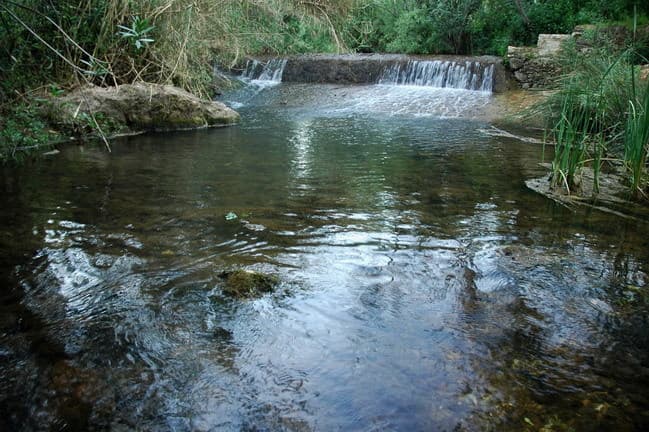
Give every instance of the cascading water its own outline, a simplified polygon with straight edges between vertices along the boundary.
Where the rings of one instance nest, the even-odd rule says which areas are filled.
[[[403,57],[396,59],[382,58],[368,62],[363,60],[342,65],[336,62],[312,63],[307,68],[303,64],[314,59],[292,62],[287,66],[289,60],[279,58],[266,61],[250,60],[239,77],[246,85],[233,94],[228,95],[233,98],[225,101],[235,109],[254,103],[265,103],[257,97],[263,90],[266,99],[271,100],[275,93],[264,91],[284,81],[298,90],[306,83],[352,84],[344,80],[347,66],[351,72],[347,75],[357,79],[352,83],[375,84],[379,85],[351,87],[340,93],[328,91],[321,95],[315,103],[321,113],[325,111],[336,114],[359,112],[363,113],[378,112],[401,115],[431,116],[452,118],[463,117],[479,117],[485,115],[485,107],[489,104],[494,81],[494,64],[488,62],[482,63],[473,59],[464,61],[420,60],[404,61]],[[302,95],[296,95],[295,99],[301,99]],[[470,90],[460,92],[454,89]]]
[[[287,59],[273,59],[263,62],[254,59],[247,61],[245,68],[238,78],[245,84],[239,91],[230,95],[235,99],[229,100],[224,100],[228,105],[235,109],[241,108],[265,89],[276,85],[282,82],[282,76],[287,63]]]
[[[422,86],[440,88],[450,88],[491,92],[493,87],[494,65],[485,65],[475,61],[468,61],[461,63],[450,61],[420,61],[412,60],[404,64],[397,63],[385,69],[379,79],[378,84]]]
[[[261,81],[266,81],[276,83],[281,82],[283,73],[287,63],[287,59],[272,59],[265,63],[255,60],[250,60],[246,63],[246,67],[241,76],[241,78],[250,80]]]

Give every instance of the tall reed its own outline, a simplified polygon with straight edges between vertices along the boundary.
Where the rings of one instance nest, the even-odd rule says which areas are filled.
[[[649,149],[649,80],[647,80],[642,94],[635,100],[629,100],[629,112],[624,133],[624,157],[625,165],[630,175],[630,186],[636,197],[646,196],[644,193],[645,182],[647,171],[647,160]]]
[[[599,179],[603,161],[620,160],[624,161],[629,177],[630,186],[637,196],[642,196],[646,172],[649,132],[649,83],[641,92],[637,91],[637,79],[631,60],[636,55],[633,47],[616,54],[604,44],[587,52],[580,52],[575,45],[568,45],[564,51],[563,75],[558,81],[558,91],[536,109],[548,118],[550,136],[555,142],[555,153],[552,165],[552,182],[554,187],[564,187],[568,193],[573,193],[579,184],[579,175],[582,167],[589,166],[593,169],[594,184],[593,192],[599,192]]]
[[[552,166],[552,178],[553,186],[564,187],[568,195],[579,186],[580,180],[579,174],[588,156],[590,147],[594,147],[595,151],[599,150],[591,144],[595,141],[590,131],[594,125],[589,108],[589,103],[583,104],[576,100],[580,96],[572,93],[566,93],[564,97],[560,116],[551,132],[555,145],[555,151]]]

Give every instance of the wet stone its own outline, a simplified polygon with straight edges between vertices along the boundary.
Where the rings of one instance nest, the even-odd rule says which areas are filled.
[[[50,388],[56,396],[56,403],[51,407],[56,411],[55,415],[59,424],[67,425],[65,430],[87,430],[87,425],[91,422],[96,425],[104,424],[113,414],[115,407],[114,396],[98,372],[75,366],[72,362],[63,360],[55,362],[52,367]]]
[[[276,276],[245,270],[235,270],[228,272],[223,272],[218,276],[226,281],[222,291],[229,296],[239,298],[251,298],[260,296],[265,293],[271,292],[280,280]]]

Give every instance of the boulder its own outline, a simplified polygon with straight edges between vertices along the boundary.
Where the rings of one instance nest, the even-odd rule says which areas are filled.
[[[237,298],[246,298],[257,297],[265,293],[271,292],[275,286],[280,282],[277,276],[239,269],[240,270],[229,271],[219,274],[219,277],[225,280],[225,284],[223,288],[223,292],[228,295]]]
[[[82,119],[88,120],[92,114],[100,123],[111,124],[111,129],[124,132],[163,131],[190,129],[230,125],[239,121],[238,113],[219,102],[203,100],[177,87],[147,83],[136,83],[106,88],[89,85],[79,88],[65,96],[54,98],[49,105],[48,115],[54,124],[75,125]]]

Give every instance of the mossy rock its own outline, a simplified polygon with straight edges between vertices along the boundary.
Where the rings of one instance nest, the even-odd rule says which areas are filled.
[[[45,114],[54,125],[66,125],[79,123],[80,118],[92,126],[92,116],[103,118],[118,129],[131,132],[180,130],[224,126],[237,123],[240,115],[220,102],[201,99],[181,89],[172,86],[147,83],[137,83],[108,88],[89,86],[80,87],[67,95],[51,99]]]
[[[257,297],[265,293],[272,292],[274,288],[279,282],[278,276],[271,275],[245,270],[236,270],[228,272],[224,272],[219,275],[226,282],[223,291],[227,295],[238,298],[248,298]]]

